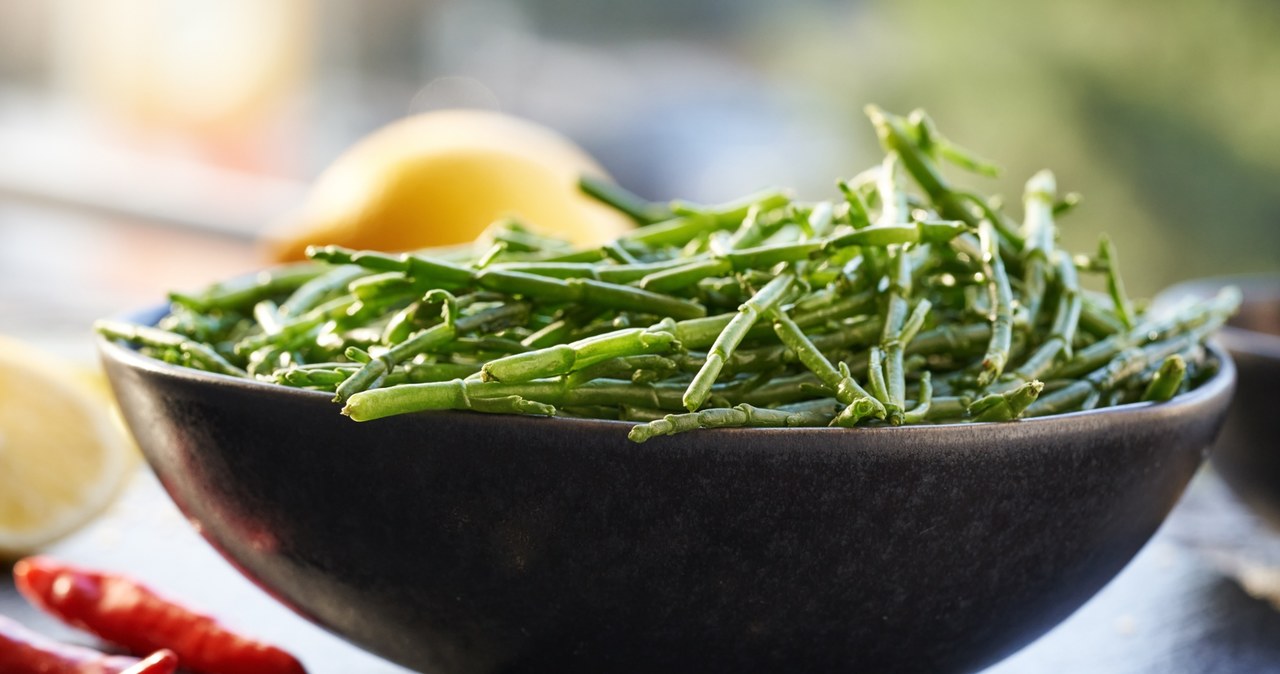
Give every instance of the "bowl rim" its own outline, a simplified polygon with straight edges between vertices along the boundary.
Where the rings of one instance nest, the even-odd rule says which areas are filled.
[[[702,437],[725,434],[784,434],[788,436],[850,432],[904,436],[944,433],[971,432],[976,429],[1015,428],[1026,431],[1043,430],[1062,424],[1088,426],[1091,419],[1152,415],[1159,417],[1167,415],[1178,416],[1223,395],[1230,396],[1234,390],[1237,374],[1236,366],[1229,352],[1215,336],[1206,346],[1220,365],[1215,374],[1197,387],[1162,403],[1137,402],[1088,410],[1019,419],[1012,422],[971,422],[847,428],[837,427],[752,427],[699,429],[696,434]],[[118,362],[130,368],[169,378],[221,388],[233,388],[265,395],[293,396],[301,400],[314,400],[332,406],[336,415],[339,410],[330,393],[291,387],[172,364],[145,355],[135,349],[95,332],[95,338],[101,358]],[[611,429],[625,433],[639,422],[577,417],[545,417],[533,415],[487,415],[511,419],[536,420],[580,428]],[[159,304],[117,316],[121,320],[150,325],[168,312],[168,304]],[[424,410],[387,418],[446,416],[483,414],[464,410]]]

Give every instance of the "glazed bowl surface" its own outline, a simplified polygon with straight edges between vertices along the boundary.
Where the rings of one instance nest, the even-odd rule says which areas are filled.
[[[1216,351],[1222,366],[1212,379],[1174,400],[1007,423],[858,429],[718,429],[631,443],[624,422],[435,412],[357,423],[339,414],[329,395],[220,376],[165,364],[101,339],[100,352],[128,424],[165,489],[210,543],[244,574],[302,615],[369,650],[422,672],[465,674],[505,672],[974,672],[1022,647],[1068,616],[1118,572],[1154,533],[1203,459],[1225,416],[1235,377],[1231,359]],[[164,312],[158,308],[132,318],[151,323]]]

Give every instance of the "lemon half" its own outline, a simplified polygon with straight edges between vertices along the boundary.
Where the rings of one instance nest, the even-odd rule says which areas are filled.
[[[263,235],[271,256],[278,261],[302,259],[306,246],[333,244],[355,248],[399,251],[472,242],[494,220],[514,216],[537,231],[559,236],[581,245],[602,244],[624,232],[633,224],[623,215],[581,193],[577,184],[582,175],[607,178],[603,170],[590,156],[564,136],[532,122],[496,112],[476,110],[441,110],[409,117],[378,130],[346,151],[316,180],[302,209]]]
[[[138,456],[116,416],[102,385],[84,373],[18,341],[0,335],[0,558],[11,558],[32,552],[80,528],[110,504],[130,477]]]

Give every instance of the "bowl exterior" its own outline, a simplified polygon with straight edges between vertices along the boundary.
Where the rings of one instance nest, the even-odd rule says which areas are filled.
[[[165,488],[208,540],[245,574],[302,615],[387,658],[426,672],[973,672],[1025,645],[1070,614],[1119,571],[1155,531],[1199,465],[1225,414],[1234,377],[1228,360],[1215,380],[1169,403],[1003,424],[885,429],[744,429],[695,432],[633,445],[622,423],[427,412],[360,424],[341,416],[326,396],[182,370],[104,341],[103,360],[130,427]]]
[[[1231,352],[1238,365],[1238,388],[1223,433],[1213,452],[1213,465],[1241,498],[1275,527],[1280,527],[1280,356],[1267,356],[1233,348],[1234,341],[1229,334],[1224,334],[1223,343]]]

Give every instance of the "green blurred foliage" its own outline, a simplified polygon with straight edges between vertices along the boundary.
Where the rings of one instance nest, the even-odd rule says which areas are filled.
[[[1109,232],[1117,244],[1132,293],[1146,296],[1175,281],[1210,274],[1280,271],[1280,4],[1263,0],[1142,0],[1126,3],[1086,0],[1071,2],[880,0],[851,6],[819,5],[770,17],[745,39],[741,48],[779,79],[800,80],[822,91],[839,116],[861,122],[861,106],[871,101],[898,113],[923,106],[950,138],[1002,164],[1008,170],[999,181],[973,184],[1017,202],[1023,181],[1041,167],[1054,169],[1061,189],[1083,193],[1084,204],[1062,221],[1063,244],[1073,250],[1093,251],[1100,233]],[[862,164],[875,161],[868,149]]]

